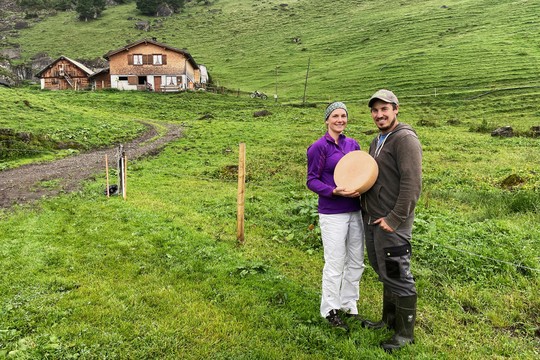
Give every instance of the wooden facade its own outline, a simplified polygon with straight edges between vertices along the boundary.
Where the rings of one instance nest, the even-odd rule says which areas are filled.
[[[58,90],[72,89],[76,90],[91,89],[96,90],[110,88],[126,90],[177,91],[198,89],[205,86],[208,79],[206,67],[198,65],[190,54],[184,49],[177,49],[156,41],[156,40],[143,39],[107,53],[103,57],[110,63],[108,68],[95,71],[78,62],[63,56],[54,61],[36,75],[41,81],[41,89]]]
[[[130,44],[122,48],[110,52],[103,56],[109,61],[111,87],[124,90],[180,91],[193,88],[200,83],[200,71],[199,67],[193,58],[186,50],[174,48],[156,41],[144,39]]]
[[[89,77],[92,87],[93,90],[98,90],[111,88],[110,72],[109,68],[108,68],[95,72],[94,74]]]
[[[66,90],[68,89],[81,90],[90,88],[90,84],[89,77],[95,72],[84,65],[78,62],[63,56],[54,61],[45,68],[35,75],[41,79],[41,89],[56,90]]]

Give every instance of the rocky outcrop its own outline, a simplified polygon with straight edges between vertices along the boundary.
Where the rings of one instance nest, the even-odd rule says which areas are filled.
[[[514,135],[513,128],[510,126],[503,126],[505,127],[501,127],[491,132],[491,136],[504,137],[513,137]]]

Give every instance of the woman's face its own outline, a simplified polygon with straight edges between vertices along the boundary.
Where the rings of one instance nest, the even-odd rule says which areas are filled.
[[[344,109],[335,109],[330,115],[326,121],[327,126],[330,133],[339,134],[344,131],[347,125],[348,118],[347,113]]]

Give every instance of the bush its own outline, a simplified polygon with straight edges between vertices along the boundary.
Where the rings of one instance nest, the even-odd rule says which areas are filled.
[[[79,19],[87,21],[89,19],[94,19],[100,16],[106,6],[105,0],[77,0],[77,3],[75,9],[79,15]]]
[[[169,5],[176,13],[182,8],[184,4],[184,0],[136,0],[137,8],[143,15],[152,16],[156,16],[157,11],[159,6],[165,4]]]

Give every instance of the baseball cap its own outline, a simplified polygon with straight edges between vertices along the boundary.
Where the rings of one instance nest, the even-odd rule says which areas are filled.
[[[397,105],[400,105],[396,96],[392,91],[384,89],[380,89],[371,97],[368,103],[369,108],[370,107],[372,106],[374,101],[379,100]]]

